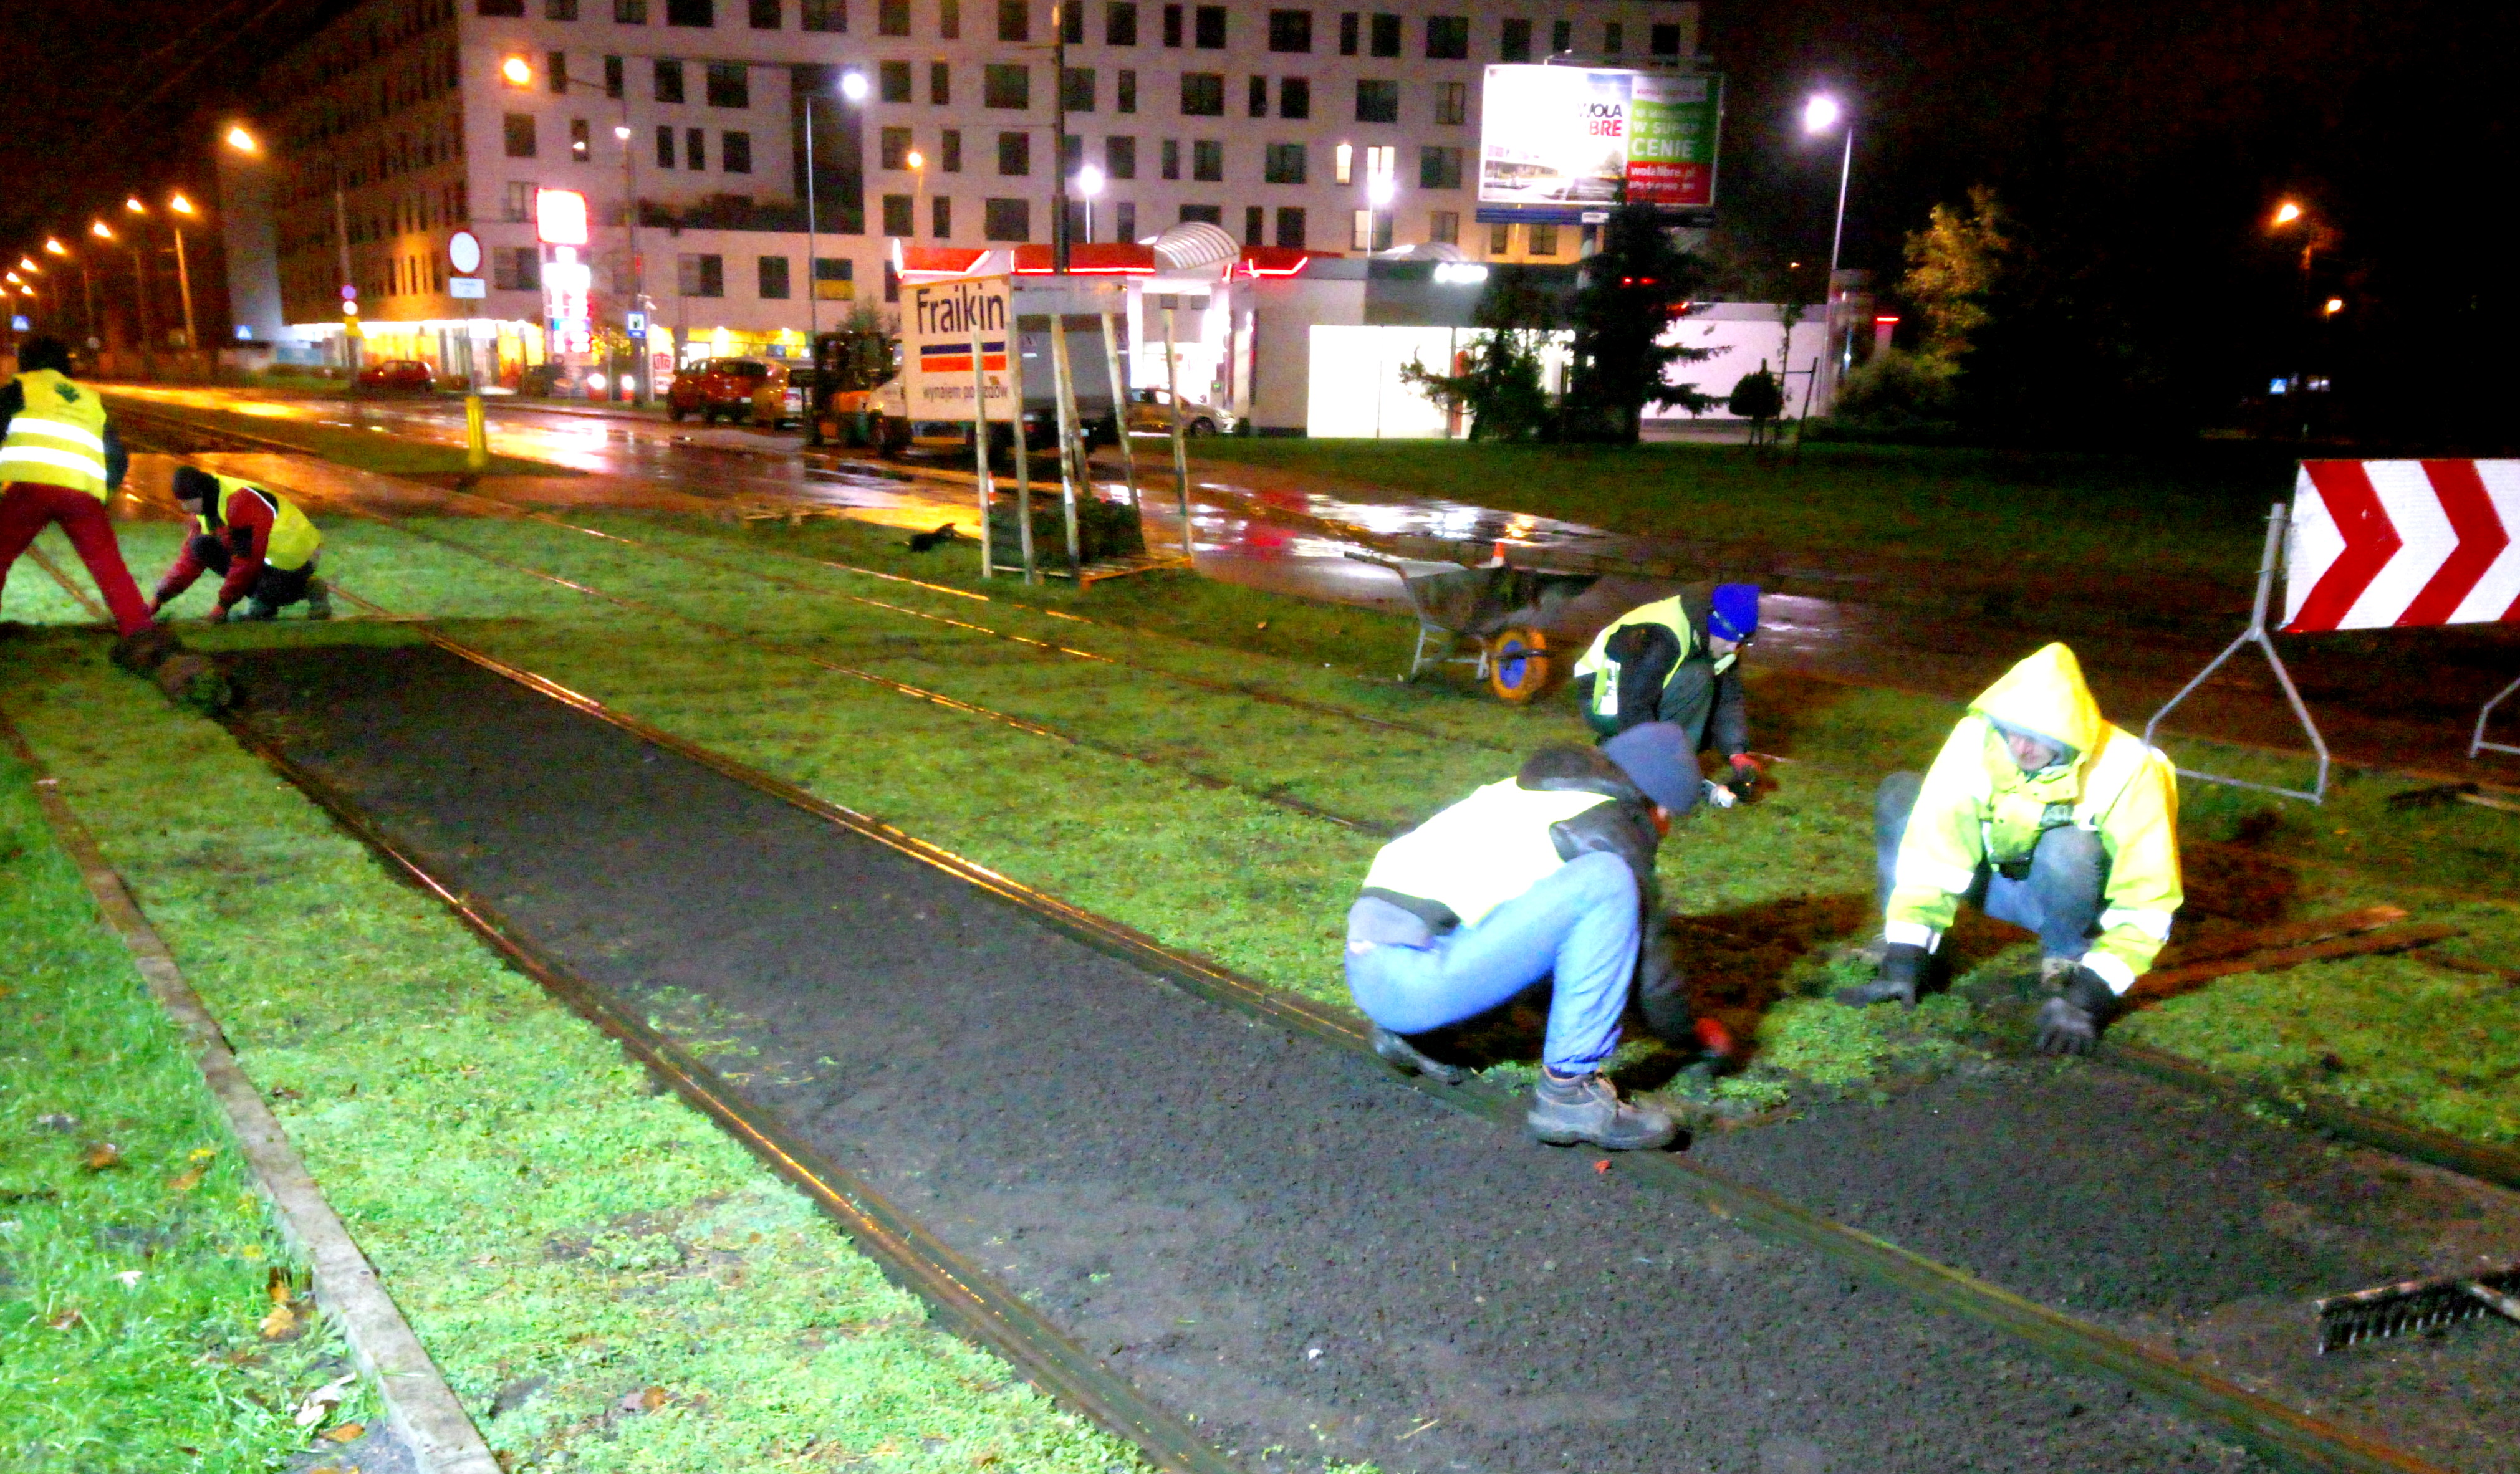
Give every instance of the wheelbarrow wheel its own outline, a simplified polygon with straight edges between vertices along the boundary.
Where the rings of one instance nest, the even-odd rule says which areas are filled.
[[[1520,705],[1537,699],[1549,687],[1552,670],[1546,638],[1540,630],[1525,627],[1508,627],[1487,642],[1490,689],[1502,699]]]

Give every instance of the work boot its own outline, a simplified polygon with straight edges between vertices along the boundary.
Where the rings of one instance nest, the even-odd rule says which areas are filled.
[[[114,665],[131,673],[146,676],[151,674],[169,657],[183,651],[178,636],[164,626],[153,624],[139,632],[118,639],[111,649],[110,658]]]
[[[1565,1146],[1584,1141],[1610,1150],[1659,1149],[1670,1144],[1677,1135],[1677,1126],[1664,1111],[1621,1101],[1613,1085],[1597,1071],[1568,1081],[1544,1071],[1525,1122],[1531,1135],[1544,1143]]]
[[[1920,944],[1886,944],[1876,975],[1871,981],[1838,990],[1834,996],[1840,1004],[1852,1006],[1865,1006],[1883,1002],[1897,1002],[1904,1007],[1914,1007],[1928,954]]]
[[[1832,961],[1857,961],[1868,967],[1878,968],[1889,945],[1886,935],[1877,932],[1864,942],[1843,945],[1829,956]]]
[[[2043,995],[2054,996],[2062,992],[2081,962],[2081,959],[2044,956],[2040,965],[2040,985]]]
[[[1421,1074],[1447,1085],[1459,1084],[1467,1077],[1468,1070],[1436,1060],[1422,1053],[1404,1037],[1376,1025],[1372,1032],[1372,1047],[1376,1055],[1405,1074]]]
[[[311,620],[330,620],[334,615],[329,587],[321,578],[310,578],[304,599],[307,606],[307,617]]]

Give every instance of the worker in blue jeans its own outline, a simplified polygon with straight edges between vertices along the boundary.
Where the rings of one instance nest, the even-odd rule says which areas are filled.
[[[2082,956],[2100,916],[2109,865],[2098,834],[2087,829],[2058,826],[2042,834],[2026,866],[2010,867],[2018,875],[1993,866],[1980,865],[1972,888],[1959,899],[1984,914],[2039,934],[2045,958],[2067,960]],[[1885,909],[1897,884],[1897,858],[1924,781],[1921,774],[1904,772],[1888,775],[1876,790],[1876,903]]]
[[[1511,779],[1480,788],[1381,849],[1350,913],[1344,964],[1352,995],[1374,1025],[1373,1048],[1394,1066],[1454,1081],[1463,1072],[1423,1054],[1408,1037],[1462,1022],[1499,1007],[1547,978],[1552,983],[1541,1079],[1525,1122],[1536,1139],[1555,1144],[1586,1142],[1612,1149],[1657,1148],[1672,1141],[1677,1128],[1666,1112],[1623,1101],[1599,1071],[1618,1046],[1623,1012],[1632,996],[1652,1033],[1670,1043],[1719,1053],[1730,1049],[1719,1028],[1696,1025],[1663,933],[1653,862],[1672,819],[1696,807],[1704,788],[1690,735],[1669,723],[1631,727],[1597,749],[1565,745],[1543,748]]]

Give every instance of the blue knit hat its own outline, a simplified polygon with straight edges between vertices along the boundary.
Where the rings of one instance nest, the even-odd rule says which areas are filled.
[[[1676,724],[1655,722],[1630,728],[1603,742],[1600,749],[1646,797],[1674,815],[1686,814],[1698,802],[1704,783],[1689,736]]]
[[[1758,630],[1759,586],[1743,584],[1717,585],[1712,591],[1708,628],[1711,636],[1737,642],[1749,640]]]

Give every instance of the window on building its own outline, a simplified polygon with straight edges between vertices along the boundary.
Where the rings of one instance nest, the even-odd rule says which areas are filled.
[[[748,0],[749,24],[752,29],[777,30],[782,25],[781,0]]]
[[[1624,25],[1620,22],[1604,22],[1603,31],[1603,54],[1615,56],[1622,52],[1624,45]]]
[[[1030,132],[1021,130],[1005,130],[997,135],[998,174],[1009,177],[1029,175],[1030,170],[1029,147],[1031,140]]]
[[[1224,176],[1223,150],[1221,140],[1195,140],[1192,145],[1192,179],[1201,182],[1222,182]]]
[[[617,100],[623,97],[625,89],[625,70],[623,58],[619,56],[608,56],[604,59],[604,90],[607,97]]]
[[[1228,9],[1222,6],[1197,6],[1194,11],[1194,45],[1200,49],[1225,49],[1228,44]]]
[[[1282,78],[1280,82],[1279,103],[1279,117],[1293,119],[1307,119],[1310,115],[1310,91],[1308,78]]]
[[[569,126],[569,148],[572,161],[583,163],[591,160],[591,128],[587,119],[570,119]]]
[[[1444,82],[1434,85],[1434,121],[1441,125],[1461,125],[1466,120],[1466,82]]]
[[[1221,73],[1186,72],[1181,75],[1181,113],[1192,116],[1222,116],[1225,112],[1225,79]]]
[[[1024,111],[1029,109],[1029,67],[1019,64],[993,64],[984,66],[983,88],[983,104],[990,109]]]
[[[536,119],[531,113],[509,113],[504,115],[505,155],[510,157],[528,158],[537,156]]]
[[[1681,53],[1682,28],[1678,23],[1660,22],[1651,25],[1649,35],[1649,49],[1651,54],[1658,57],[1678,57]]]
[[[700,128],[694,127],[686,129],[684,144],[685,167],[692,170],[704,170],[706,166],[705,131]]]
[[[1137,209],[1135,201],[1119,201],[1113,205],[1115,224],[1114,239],[1123,242],[1137,241]]]
[[[1306,183],[1307,161],[1307,147],[1301,143],[1272,143],[1267,146],[1264,157],[1264,181],[1273,184],[1302,185]]]
[[[1469,46],[1469,19],[1462,16],[1431,16],[1426,18],[1425,56],[1431,60],[1467,60]]]
[[[940,61],[930,63],[928,75],[930,104],[936,106],[949,106],[951,98],[951,68],[948,63]]]
[[[958,173],[963,170],[963,132],[959,129],[947,129],[942,132],[940,142],[940,167],[943,172]]]
[[[1372,57],[1392,58],[1401,55],[1402,17],[1393,14],[1375,13],[1371,19],[1369,51]]]
[[[1096,111],[1097,87],[1097,73],[1094,67],[1068,67],[1063,71],[1062,102],[1065,110],[1071,112],[1092,112]]]
[[[757,258],[758,296],[770,300],[785,300],[790,296],[790,259],[783,255],[765,255]],[[775,2],[772,7],[774,22],[776,18]]]
[[[1180,177],[1180,150],[1178,140],[1164,139],[1160,147],[1160,177],[1168,181],[1177,181]]]
[[[733,109],[745,109],[749,107],[748,65],[739,62],[707,64],[705,77],[705,96],[709,106]]]
[[[1253,205],[1245,207],[1242,244],[1247,247],[1265,245],[1264,229],[1265,211],[1262,206]]]
[[[1198,222],[1222,226],[1222,206],[1214,204],[1186,204],[1179,206],[1178,219],[1183,223]]]
[[[1509,64],[1530,62],[1532,46],[1532,22],[1527,19],[1508,19],[1501,22],[1500,48],[1500,60]]]
[[[476,15],[487,18],[523,18],[525,13],[523,0],[476,0]]]
[[[1488,253],[1492,256],[1503,256],[1509,253],[1510,244],[1510,226],[1506,224],[1495,224],[1490,226],[1488,233]]]
[[[1104,173],[1108,179],[1119,181],[1134,180],[1137,176],[1137,139],[1133,136],[1111,136],[1105,138]]]
[[[1312,49],[1312,12],[1302,10],[1272,10],[1269,19],[1269,50],[1280,53],[1308,54]]]
[[[847,28],[847,11],[846,0],[800,0],[799,29],[807,32],[844,33]]]
[[[816,299],[844,301],[853,299],[853,262],[845,258],[818,258],[813,263],[813,292]]]
[[[1253,118],[1266,118],[1269,114],[1269,92],[1268,79],[1263,76],[1253,76],[1248,79],[1247,98],[1247,114]]]
[[[986,199],[983,207],[983,236],[987,241],[1021,243],[1029,240],[1029,201],[1022,199]]]
[[[1062,23],[1062,38],[1067,45],[1078,46],[1085,43],[1085,10],[1081,4],[1069,3],[1061,7]]]
[[[906,61],[883,61],[878,63],[878,96],[880,101],[889,104],[910,104],[913,100],[913,84],[912,64]]]
[[[1459,246],[1461,216],[1458,211],[1435,211],[1430,213],[1428,238],[1431,243]]]
[[[1387,210],[1358,209],[1353,212],[1350,249],[1362,252],[1385,251],[1391,248],[1393,238],[1393,213]]]
[[[658,59],[653,64],[653,88],[654,100],[659,103],[680,104],[685,101],[685,79],[684,65],[681,61],[672,59]]]
[[[1353,57],[1359,52],[1360,16],[1358,12],[1341,13],[1339,32],[1339,55]]]
[[[1127,0],[1112,0],[1105,8],[1104,44],[1115,47],[1133,47],[1138,44],[1138,5]]]
[[[548,21],[573,22],[579,19],[577,0],[543,0],[543,18]]]
[[[909,37],[912,32],[910,0],[878,0],[878,34],[888,37]]]
[[[492,285],[500,290],[539,290],[541,287],[539,268],[540,264],[538,246],[494,247],[492,253]]]
[[[904,238],[915,236],[914,197],[906,194],[888,194],[881,197],[882,233],[887,236]]]
[[[1426,190],[1459,190],[1462,186],[1463,150],[1457,147],[1420,147],[1419,188]]]
[[[752,169],[752,150],[750,134],[745,131],[726,131],[721,137],[721,168],[728,173],[750,173]]]
[[[913,129],[906,127],[884,127],[879,130],[879,166],[886,170],[904,170],[909,167],[908,156],[914,148]]]
[[[1168,4],[1163,7],[1162,25],[1162,43],[1167,48],[1178,49],[1184,45],[1184,8],[1177,4]]]
[[[997,25],[998,39],[1003,42],[1023,42],[1029,40],[1029,0],[997,0]]]
[[[1571,52],[1573,48],[1573,24],[1571,21],[1559,20],[1552,23],[1551,54],[1561,54]]]
[[[535,218],[535,198],[539,185],[530,181],[511,181],[504,185],[502,193],[502,219],[512,222],[529,222]]]
[[[1363,122],[1396,123],[1399,119],[1399,85],[1396,81],[1360,79],[1356,84],[1355,120]]]
[[[615,23],[646,25],[649,22],[649,9],[647,0],[613,0],[613,17]]]
[[[961,9],[960,0],[938,0],[938,34],[941,39],[959,39],[961,35]]]
[[[665,10],[667,25],[705,28],[712,27],[714,22],[714,0],[666,0]]]
[[[930,199],[931,224],[931,236],[939,240],[949,239],[952,233],[951,212],[951,201],[949,197],[937,196]]]
[[[1354,149],[1351,144],[1343,142],[1335,146],[1334,156],[1333,182],[1342,186],[1351,184]]]
[[[722,297],[724,293],[723,255],[716,253],[683,253],[678,256],[677,284],[680,294],[687,297]]]
[[[1531,256],[1552,257],[1558,253],[1558,227],[1554,224],[1532,223],[1526,226],[1527,250]]]
[[[1298,206],[1281,206],[1276,211],[1276,246],[1282,248],[1302,249],[1306,247],[1306,209]]]
[[[1137,110],[1137,73],[1135,69],[1126,68],[1118,70],[1115,87],[1115,110],[1122,113],[1135,113]]]
[[[661,169],[672,169],[676,167],[676,134],[674,128],[668,125],[657,125],[654,130],[655,156],[656,166]]]
[[[568,87],[567,60],[564,52],[554,51],[547,53],[545,70],[547,89],[555,95],[564,95]]]

